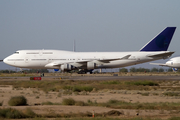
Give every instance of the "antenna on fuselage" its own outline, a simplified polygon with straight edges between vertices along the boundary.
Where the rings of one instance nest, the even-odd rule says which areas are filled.
[[[73,51],[74,53],[76,51],[75,46],[75,41],[74,39]]]

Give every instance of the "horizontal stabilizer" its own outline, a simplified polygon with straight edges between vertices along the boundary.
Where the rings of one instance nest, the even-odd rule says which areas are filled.
[[[167,53],[155,54],[151,55],[153,54],[150,55],[146,55],[149,57],[169,57],[175,52],[165,52]]]
[[[160,63],[150,63],[150,64],[155,65],[164,66],[168,66],[166,64]]]

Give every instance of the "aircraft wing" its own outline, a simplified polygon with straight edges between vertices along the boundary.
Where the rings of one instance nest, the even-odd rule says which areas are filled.
[[[52,62],[48,64],[45,67],[54,67],[54,66],[59,66],[63,64],[71,64],[72,63],[72,64],[76,64],[77,63],[77,64],[82,64],[83,65],[86,64],[87,62],[90,62],[91,60],[87,60],[87,61],[78,61],[78,62]],[[127,55],[121,58],[115,58],[115,59],[103,59],[103,60],[96,60],[100,62],[103,62],[103,63],[109,63],[110,61],[115,61],[116,60],[128,59],[131,55]],[[94,61],[92,60],[92,61]]]
[[[64,63],[60,62],[62,63],[58,62],[52,62],[44,66],[49,68],[52,67],[58,66]]]
[[[109,59],[98,60],[98,61],[106,63],[110,63],[108,62],[118,60],[128,59],[131,55],[127,55],[121,58]]]
[[[165,52],[167,53],[156,54],[148,55],[148,57],[165,57],[170,56],[175,52]]]
[[[164,66],[168,66],[166,64],[162,63],[150,63],[150,64],[155,65]]]
[[[121,58],[119,58],[107,59],[97,60],[97,61],[105,63],[109,63],[111,61],[120,60],[127,59],[132,55],[127,55]],[[76,63],[84,64],[92,60],[88,60],[86,61],[80,61]]]
[[[48,68],[54,68],[54,67],[59,67],[60,65],[63,65],[63,64],[75,64],[76,66],[77,64],[81,66],[81,63],[83,65],[84,63],[88,63],[83,61],[83,62],[57,62],[57,61],[56,62],[52,62],[44,66]],[[84,63],[83,62],[84,62]]]

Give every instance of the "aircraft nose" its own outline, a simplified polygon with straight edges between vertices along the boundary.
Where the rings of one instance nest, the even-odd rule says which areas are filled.
[[[173,65],[173,62],[171,61],[167,61],[166,64],[170,66],[171,65]]]
[[[7,57],[2,61],[6,64],[10,65],[13,64],[9,61],[9,57]]]
[[[3,62],[7,64],[7,59],[6,57],[3,61]]]

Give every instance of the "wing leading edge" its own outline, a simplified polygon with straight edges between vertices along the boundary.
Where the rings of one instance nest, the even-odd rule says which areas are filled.
[[[92,60],[88,60],[90,61],[85,61],[71,62],[56,62],[58,61],[50,63],[46,65],[45,66],[45,67],[50,68],[59,67],[60,65],[67,64],[78,64],[79,66],[79,64],[83,65],[87,63],[88,62],[94,61]],[[95,60],[97,61],[105,63],[109,63],[111,61],[120,60],[127,59],[132,55],[127,55],[121,58],[107,59],[99,60]]]

